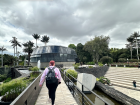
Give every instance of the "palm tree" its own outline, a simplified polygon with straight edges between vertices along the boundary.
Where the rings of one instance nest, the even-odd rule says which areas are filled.
[[[17,59],[18,55],[17,48],[18,46],[21,47],[20,41],[19,43],[16,39],[15,43],[16,49],[16,55],[17,67],[18,65],[18,60]]]
[[[13,47],[14,47],[14,58],[15,56],[15,46],[16,48],[16,62],[17,60],[17,54],[18,56],[17,50],[17,46],[21,47],[21,46],[20,42],[16,41],[18,40],[14,38],[14,39],[9,42],[11,42]],[[18,63],[17,61],[17,65],[18,67]]]
[[[131,60],[132,58],[132,44],[134,40],[134,38],[135,37],[131,36],[127,38],[128,43],[129,42],[131,54]]]
[[[15,42],[17,38],[15,37],[11,37],[14,39],[9,41],[11,42],[14,49],[14,58],[15,56]]]
[[[14,49],[14,59],[15,57],[15,48],[16,44],[15,43],[17,38],[15,37],[11,37],[14,39],[9,41],[11,42]],[[15,60],[14,62],[14,68],[15,66]]]
[[[136,42],[137,54],[138,62],[139,62],[138,49],[137,38],[140,37],[139,32],[134,32],[132,35],[132,36],[135,40],[136,37]]]
[[[0,48],[0,51],[2,51],[1,62],[2,62],[1,65],[3,68],[3,51],[6,51],[8,49],[4,48],[4,46]]]
[[[36,39],[36,48],[37,46],[37,41],[40,37],[40,35],[36,34],[31,35]]]
[[[30,56],[33,51],[34,43],[30,41],[27,42],[22,45],[26,48],[23,49],[24,52],[28,53],[28,66],[30,63]]]
[[[46,47],[46,43],[50,42],[49,41],[49,37],[46,36],[48,35],[44,35],[43,37],[42,35],[42,40],[41,41],[45,43],[45,45]]]

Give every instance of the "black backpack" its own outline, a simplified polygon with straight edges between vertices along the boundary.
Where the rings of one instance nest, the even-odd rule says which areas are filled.
[[[53,69],[49,68],[47,69],[49,70],[46,76],[46,85],[48,84],[52,84],[57,82],[55,81],[59,82],[58,81],[57,77],[55,77],[55,70],[54,72],[55,67],[51,68]]]

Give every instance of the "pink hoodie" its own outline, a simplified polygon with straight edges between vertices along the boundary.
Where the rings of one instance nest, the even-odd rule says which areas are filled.
[[[47,69],[49,68],[46,68],[43,73],[41,77],[39,85],[42,85],[49,70]],[[58,68],[56,67],[54,70],[56,75],[58,79],[58,82],[61,82],[61,74]],[[48,66],[52,69],[54,66]]]

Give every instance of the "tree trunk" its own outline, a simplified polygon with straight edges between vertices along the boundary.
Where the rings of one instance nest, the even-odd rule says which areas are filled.
[[[46,43],[45,41],[45,45],[46,47]]]
[[[2,68],[3,66],[3,50],[2,52],[1,58],[2,64]]]
[[[15,66],[15,45],[14,47],[14,68]]]
[[[132,58],[132,43],[131,46],[131,50],[130,48],[131,52],[131,60]]]
[[[138,63],[139,61],[138,50],[137,39],[136,37],[136,43],[137,53]]]
[[[17,51],[17,65],[18,67],[19,57],[19,53]]]
[[[16,61],[18,67],[17,58],[17,44],[16,46]]]
[[[30,53],[28,53],[28,67],[30,63]]]
[[[37,38],[36,40],[36,48],[37,46]]]

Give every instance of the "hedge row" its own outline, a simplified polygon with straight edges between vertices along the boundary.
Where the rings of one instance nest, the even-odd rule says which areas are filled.
[[[138,67],[138,65],[125,65],[127,67]],[[118,67],[124,67],[124,65],[118,65],[117,66]],[[111,65],[111,67],[117,67],[115,66],[117,65]]]

